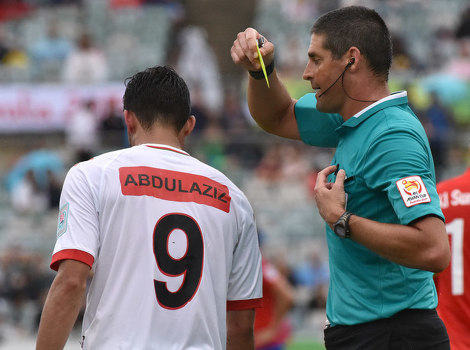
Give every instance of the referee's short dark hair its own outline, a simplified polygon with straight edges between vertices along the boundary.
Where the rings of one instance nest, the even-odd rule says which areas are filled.
[[[190,115],[191,106],[189,90],[184,80],[176,73],[174,69],[168,66],[155,66],[144,70],[125,80],[126,89],[123,98],[123,102],[124,110],[132,111],[136,116],[144,129],[149,129],[156,123],[160,123],[174,126],[177,131],[181,130]]]
[[[360,6],[348,6],[328,12],[319,18],[314,24],[311,30],[311,34],[325,34],[324,48],[330,50],[334,59],[340,59],[350,48],[354,46],[358,48],[368,61],[369,66],[376,76],[380,77],[388,81],[388,77],[392,62],[392,42],[390,33],[384,21],[381,17],[375,10]]]

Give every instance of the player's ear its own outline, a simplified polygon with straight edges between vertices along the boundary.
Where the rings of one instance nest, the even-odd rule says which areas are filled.
[[[189,135],[193,130],[195,126],[196,122],[196,119],[194,115],[190,115],[182,129],[183,134],[185,137]]]
[[[135,133],[137,129],[137,119],[135,115],[132,111],[126,110],[124,110],[124,117],[127,128],[129,134],[135,134]]]

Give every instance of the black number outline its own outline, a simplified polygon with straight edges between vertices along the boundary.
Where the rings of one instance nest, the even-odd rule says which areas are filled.
[[[196,294],[199,288],[201,282],[204,263],[204,245],[202,232],[196,220],[192,217],[183,213],[171,213],[163,216],[159,219],[155,226],[153,234],[153,251],[158,268],[161,273],[170,277],[176,277],[184,275],[181,285],[177,291],[173,292],[169,291],[166,286],[166,282],[162,281],[154,280],[155,295],[158,303],[161,307],[172,310],[180,309],[190,302]],[[181,230],[186,235],[187,243],[186,253],[180,259],[175,259],[169,254],[168,247],[168,239],[173,231],[177,229]]]

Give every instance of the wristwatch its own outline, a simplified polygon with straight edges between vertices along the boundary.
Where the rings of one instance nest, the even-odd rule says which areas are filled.
[[[349,226],[349,221],[350,217],[352,214],[351,212],[345,211],[334,225],[334,231],[337,236],[344,239],[345,238],[350,238],[351,234]]]

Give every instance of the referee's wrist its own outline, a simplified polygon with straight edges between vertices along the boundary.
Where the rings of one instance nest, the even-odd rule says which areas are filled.
[[[256,80],[262,80],[265,78],[262,70],[257,71],[253,71],[249,70],[248,73],[249,71],[250,76],[254,78]],[[274,71],[275,65],[274,58],[271,63],[267,66],[265,67],[267,76],[268,76]]]

